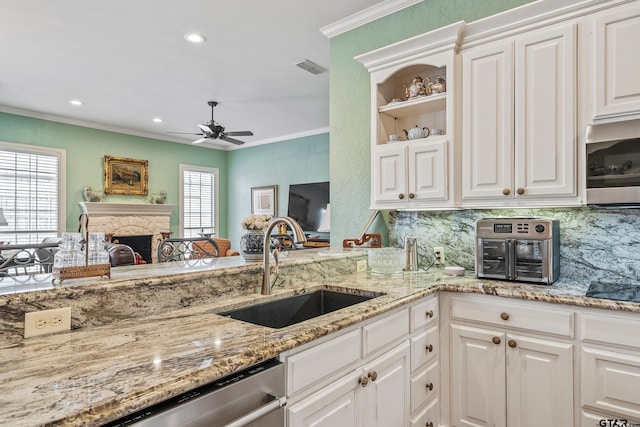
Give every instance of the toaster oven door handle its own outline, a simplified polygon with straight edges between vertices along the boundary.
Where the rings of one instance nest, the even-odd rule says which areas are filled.
[[[505,255],[506,261],[506,271],[508,280],[515,280],[515,266],[516,262],[515,249],[515,239],[507,239],[507,246]]]

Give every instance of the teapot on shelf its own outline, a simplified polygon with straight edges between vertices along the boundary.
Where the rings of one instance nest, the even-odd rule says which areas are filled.
[[[421,96],[429,95],[431,91],[430,87],[431,81],[429,77],[423,79],[418,75],[416,75],[408,86],[407,85],[403,85],[405,89],[405,98],[409,99]]]
[[[446,82],[444,78],[440,77],[438,77],[433,83],[429,82],[428,85],[429,91],[434,94],[438,93],[442,93],[446,92]]]
[[[428,137],[430,133],[430,128],[426,127],[421,128],[416,125],[416,126],[408,130],[404,129],[403,130],[408,140],[419,139]]]

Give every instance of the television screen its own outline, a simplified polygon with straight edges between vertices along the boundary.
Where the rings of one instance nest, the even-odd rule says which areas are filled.
[[[317,233],[329,202],[330,192],[330,182],[318,182],[316,183],[297,184],[289,186],[288,212],[288,216],[297,221],[304,231],[308,234],[313,234]]]

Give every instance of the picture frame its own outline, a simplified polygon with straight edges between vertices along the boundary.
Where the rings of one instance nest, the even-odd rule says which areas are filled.
[[[277,216],[277,185],[269,185],[271,186],[251,187],[251,213],[255,215],[269,215],[273,217]]]
[[[105,194],[140,195],[148,195],[148,160],[139,160],[121,157],[116,157],[104,155],[104,190]]]

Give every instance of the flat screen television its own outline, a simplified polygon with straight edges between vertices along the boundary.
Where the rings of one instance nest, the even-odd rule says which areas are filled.
[[[292,218],[299,223],[305,233],[311,235],[318,235],[318,229],[326,212],[330,197],[330,182],[317,182],[315,183],[294,184],[289,186],[288,212],[288,216]]]

